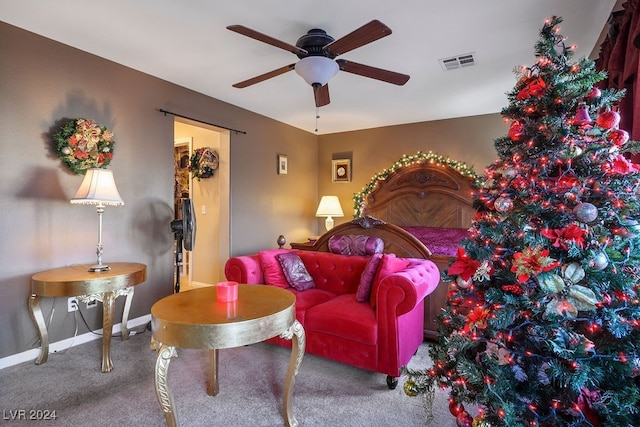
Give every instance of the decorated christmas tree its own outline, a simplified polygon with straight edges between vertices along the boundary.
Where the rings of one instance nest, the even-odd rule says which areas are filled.
[[[422,370],[407,370],[404,391],[410,395],[432,396],[436,386],[449,391],[449,408],[459,426],[640,426],[640,226],[637,221],[640,216],[640,167],[628,161],[625,153],[637,153],[639,144],[618,127],[620,116],[615,107],[624,93],[597,89],[597,83],[606,77],[588,58],[571,64],[572,48],[558,32],[561,18],[555,17],[546,21],[535,46],[536,64],[521,69],[514,89],[508,93],[509,104],[501,113],[509,125],[508,135],[494,141],[499,157],[484,172],[484,182],[473,196],[477,212],[466,239],[460,243],[457,259],[450,264],[444,275],[450,285],[446,306],[440,316],[438,342],[429,348],[433,366]]]

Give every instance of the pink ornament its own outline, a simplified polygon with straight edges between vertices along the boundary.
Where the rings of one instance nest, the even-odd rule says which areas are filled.
[[[601,92],[599,88],[595,87],[593,87],[586,97],[588,100],[592,100],[601,96]]]
[[[600,114],[596,120],[596,124],[601,127],[605,129],[611,129],[617,127],[620,121],[620,114],[615,111],[606,111]]]
[[[625,130],[617,129],[613,129],[606,134],[606,139],[618,147],[622,147],[629,139],[629,134]]]
[[[577,108],[576,114],[574,119],[574,123],[579,125],[583,125],[591,123],[592,121],[589,115],[589,113],[587,107],[585,103],[580,103]]]

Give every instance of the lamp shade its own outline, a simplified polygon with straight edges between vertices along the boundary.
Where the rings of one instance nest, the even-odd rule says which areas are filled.
[[[103,205],[118,206],[125,205],[116,187],[112,171],[107,169],[95,168],[91,168],[86,171],[85,177],[75,195],[71,200],[71,203],[78,204]]]
[[[318,207],[316,214],[317,217],[343,217],[344,215],[339,200],[337,196],[323,196]]]
[[[339,68],[338,64],[333,60],[329,58],[321,56],[308,56],[296,62],[295,70],[310,86],[323,86],[338,72]]]

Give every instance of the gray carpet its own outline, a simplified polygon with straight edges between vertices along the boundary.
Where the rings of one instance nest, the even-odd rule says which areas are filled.
[[[0,424],[20,426],[164,426],[165,422],[155,395],[153,376],[155,353],[149,349],[150,332],[144,331],[123,342],[114,336],[112,343],[113,372],[104,374],[100,372],[101,339],[49,355],[48,363],[38,366],[30,362],[0,370]],[[178,350],[178,358],[171,361],[169,368],[169,386],[173,394],[179,421],[181,426],[283,426],[284,422],[281,412],[283,386],[289,359],[289,350],[266,343],[262,343],[239,348],[220,350],[219,393],[216,397],[207,396],[205,382],[208,366],[208,352],[201,350]],[[300,426],[381,426],[423,426],[427,424],[421,399],[408,397],[402,391],[402,382],[395,391],[387,388],[384,375],[358,369],[306,354],[297,378],[294,390],[294,412]],[[449,413],[446,393],[439,392],[436,397],[432,427],[455,427],[455,420]],[[10,420],[22,410],[28,419],[30,411],[56,411],[56,421]],[[409,365],[415,368],[429,366],[427,347],[424,343]]]

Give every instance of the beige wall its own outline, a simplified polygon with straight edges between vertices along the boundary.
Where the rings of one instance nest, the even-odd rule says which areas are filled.
[[[419,151],[426,152],[431,151],[437,154],[468,163],[479,175],[497,156],[493,143],[496,138],[505,134],[507,130],[499,113],[455,119],[417,123],[319,136],[319,170],[318,179],[319,195],[338,195],[346,217],[335,219],[336,225],[351,220],[354,213],[353,194],[362,191],[375,174],[387,169],[404,155],[411,155]],[[331,183],[331,159],[352,157],[352,182]],[[324,231],[323,218],[317,221],[320,232]]]
[[[350,219],[353,193],[362,189],[374,173],[386,168],[404,154],[431,150],[473,164],[478,172],[494,158],[493,139],[507,131],[497,115],[398,126],[321,136],[309,133],[16,28],[0,22],[0,204],[3,210],[0,225],[0,358],[38,347],[40,341],[26,309],[32,273],[66,265],[94,262],[97,220],[95,209],[68,203],[82,179],[68,171],[51,151],[50,137],[64,118],[91,117],[116,133],[115,157],[110,167],[126,205],[107,209],[104,215],[104,261],[133,261],[147,264],[148,280],[136,289],[130,318],[148,314],[153,303],[173,291],[173,236],[169,229],[173,214],[173,159],[174,117],[159,113],[158,108],[246,132],[229,132],[229,168],[231,238],[229,252],[233,256],[276,246],[277,235],[284,234],[288,242],[301,241],[324,230],[323,221],[313,217],[321,194],[337,194],[347,217],[335,219],[337,223]],[[45,318],[56,308],[49,330],[51,343],[73,336],[75,319],[66,311],[66,298],[46,299],[43,303]],[[345,184],[331,184],[330,170],[332,154],[349,152],[353,159],[353,181]],[[276,162],[278,153],[288,155],[288,175],[277,175]],[[85,313],[91,328],[101,328],[100,309]],[[118,316],[124,303],[120,298],[116,304]],[[80,321],[80,334],[87,332]]]

